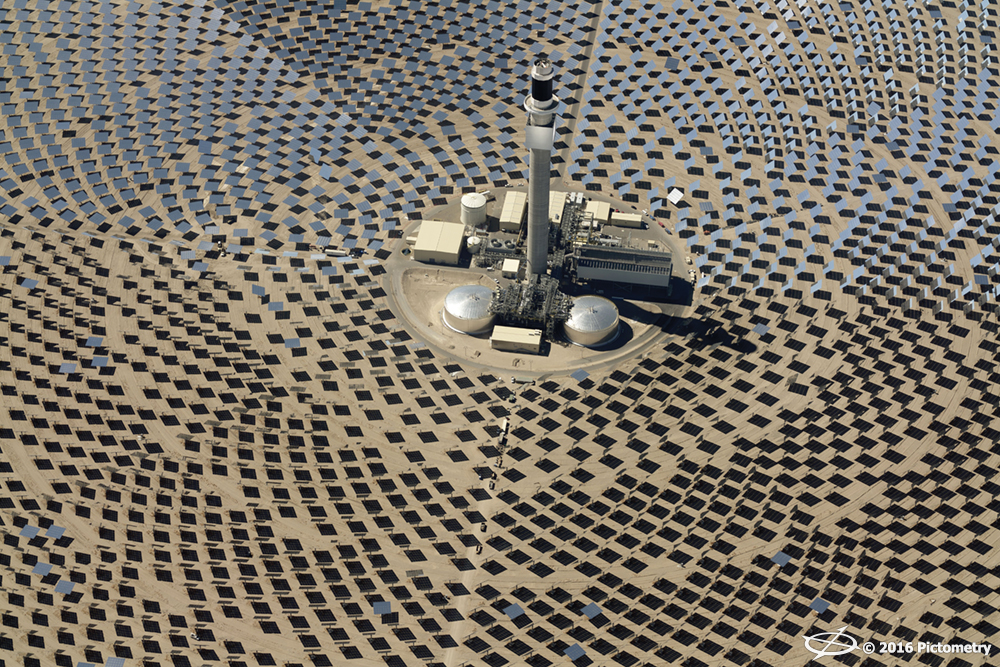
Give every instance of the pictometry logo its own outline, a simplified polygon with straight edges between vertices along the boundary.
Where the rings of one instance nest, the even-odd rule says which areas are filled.
[[[858,644],[855,638],[845,632],[847,625],[836,631],[821,633],[804,637],[805,648],[819,657],[840,655],[848,653],[858,648]]]

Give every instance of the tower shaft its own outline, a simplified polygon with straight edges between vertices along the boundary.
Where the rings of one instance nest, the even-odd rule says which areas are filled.
[[[545,274],[547,267],[549,224],[549,201],[552,140],[558,100],[552,93],[553,68],[548,61],[538,60],[532,67],[532,78],[531,93],[525,101],[525,108],[528,113],[528,126],[526,130],[530,152],[528,201],[527,244],[527,275]],[[540,133],[531,128],[543,129]]]

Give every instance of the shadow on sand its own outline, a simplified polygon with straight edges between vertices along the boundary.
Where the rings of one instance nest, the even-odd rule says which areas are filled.
[[[746,338],[734,336],[731,331],[724,329],[722,325],[691,318],[672,318],[666,331],[670,333],[684,336],[689,338],[688,347],[692,349],[702,349],[708,347],[721,346],[742,354],[757,352],[758,346]]]

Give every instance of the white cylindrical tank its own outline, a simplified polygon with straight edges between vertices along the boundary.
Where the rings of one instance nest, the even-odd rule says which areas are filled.
[[[467,249],[472,253],[478,253],[482,242],[480,237],[474,236],[470,236],[467,240]]]
[[[567,338],[573,344],[588,347],[597,347],[611,342],[617,337],[619,329],[619,318],[618,309],[612,301],[603,297],[591,295],[574,298],[569,317],[564,324],[564,331]]]
[[[487,219],[486,208],[487,200],[485,195],[478,193],[469,193],[462,196],[461,201],[461,222],[466,225],[476,226],[484,224]]]
[[[476,335],[488,332],[494,325],[494,315],[488,312],[492,296],[492,289],[481,285],[465,285],[453,289],[446,297],[442,314],[444,324],[454,331],[465,334]]]

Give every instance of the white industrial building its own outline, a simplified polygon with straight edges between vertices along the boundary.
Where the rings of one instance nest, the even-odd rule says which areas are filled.
[[[567,194],[566,192],[550,192],[549,199],[549,219],[552,224],[560,224],[563,211],[565,206]]]
[[[503,260],[501,272],[503,278],[514,279],[518,278],[520,267],[520,260],[510,258]]]
[[[421,224],[413,249],[413,257],[418,261],[434,264],[454,265],[458,263],[463,243],[465,229],[464,225],[439,221],[427,220]]]
[[[610,217],[611,209],[611,203],[593,200],[587,202],[585,212],[597,223],[602,225],[607,224]]]
[[[498,325],[493,328],[491,339],[491,347],[498,350],[529,353],[536,354],[540,352],[542,333],[540,329],[531,329]]]
[[[527,193],[523,192],[512,191],[506,193],[499,220],[500,227],[501,231],[510,232],[518,232],[525,215],[527,203]]]
[[[610,219],[610,224],[614,226],[633,228],[642,228],[642,216],[639,214],[616,211],[611,214]]]

